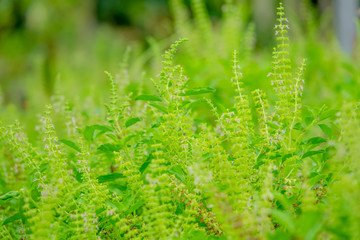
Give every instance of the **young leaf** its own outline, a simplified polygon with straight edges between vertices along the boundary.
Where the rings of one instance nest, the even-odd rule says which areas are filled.
[[[330,139],[334,138],[333,137],[333,133],[331,128],[325,124],[318,124],[318,125],[326,136]]]
[[[86,126],[83,132],[84,137],[88,142],[92,142],[94,139],[103,134],[107,132],[112,132],[113,130],[113,129],[105,125],[92,125],[90,126]]]
[[[137,117],[133,118],[132,118],[126,121],[125,126],[128,127],[129,127],[135,124],[140,121],[141,121],[141,118]]]
[[[206,87],[199,87],[197,88],[193,88],[188,90],[183,94],[181,95],[184,96],[188,96],[204,94],[210,93],[214,93],[216,90],[214,88]]]
[[[6,225],[7,224],[15,221],[21,219],[21,214],[19,213],[17,213],[15,214],[10,217],[9,217],[6,219],[5,220],[2,225]]]
[[[161,103],[162,99],[158,96],[154,95],[140,95],[136,97],[135,100],[135,101],[139,100],[148,101],[160,101]]]
[[[322,121],[328,118],[332,118],[336,117],[336,115],[339,111],[340,110],[331,109],[333,110],[328,110],[324,112],[321,115],[320,113],[319,120],[320,121]]]
[[[168,171],[169,171],[169,174],[174,174],[176,178],[180,180],[180,181],[184,181],[185,179],[185,173],[183,169],[182,169],[180,165],[174,165],[176,166],[172,166]]]
[[[110,173],[112,174],[102,175],[98,177],[97,178],[100,184],[101,183],[102,183],[116,180],[120,178],[124,178],[125,176],[123,174],[119,173]]]
[[[328,141],[327,139],[320,137],[315,137],[311,138],[303,142],[303,144],[307,144],[314,145],[323,143]]]
[[[280,224],[282,226],[286,228],[290,233],[295,231],[295,224],[293,218],[286,212],[281,211],[274,209],[272,209],[271,212],[272,217],[277,220]]]
[[[125,211],[125,214],[129,214],[135,211],[141,207],[145,204],[145,201],[144,200],[140,200],[138,201],[133,205]]]
[[[65,139],[62,139],[58,141],[64,144],[77,151],[77,152],[81,152],[80,148],[73,142],[69,140]]]
[[[309,151],[305,153],[302,157],[303,160],[304,158],[319,154],[324,153],[324,150],[320,150],[316,151]]]
[[[116,144],[115,144],[105,143],[107,144],[100,145],[98,148],[99,151],[104,152],[118,152],[120,150],[121,146]]]
[[[301,131],[305,129],[305,128],[301,122],[299,122],[295,124],[293,128],[293,129]]]
[[[164,106],[162,106],[158,104],[154,103],[150,103],[149,105],[154,107],[161,111],[162,112],[166,114],[168,113],[167,108]]]
[[[4,203],[9,201],[13,199],[17,199],[20,195],[21,194],[17,191],[9,191],[11,192],[7,192],[7,193],[0,196],[0,203]]]

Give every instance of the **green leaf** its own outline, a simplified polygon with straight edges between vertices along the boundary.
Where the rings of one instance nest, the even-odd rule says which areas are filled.
[[[293,154],[289,154],[291,153],[287,154],[283,156],[282,157],[282,164],[284,162],[289,158],[293,156]]]
[[[338,110],[334,110],[335,109],[331,110],[328,110],[320,114],[319,119],[319,121],[322,121],[328,118],[335,118],[337,113],[340,111]]]
[[[21,194],[17,191],[9,191],[11,192],[7,192],[7,193],[0,196],[0,203],[4,203],[12,200],[13,199],[17,199],[20,195]]]
[[[149,165],[151,162],[151,158],[150,157],[146,159],[139,169],[140,172],[143,173]]]
[[[168,171],[170,175],[171,174],[175,175],[175,177],[181,181],[184,181],[185,180],[185,176],[186,174],[180,165],[174,165],[176,166],[172,166]]]
[[[214,93],[216,90],[214,88],[206,87],[200,87],[196,88],[189,89],[183,94],[181,95],[184,96],[188,96],[204,94],[210,93]]]
[[[278,129],[281,127],[279,125],[269,122],[264,123],[274,129]]]
[[[154,107],[161,111],[162,112],[166,114],[168,113],[167,108],[164,106],[162,106],[158,104],[154,103],[150,103],[149,105]]]
[[[282,194],[278,192],[273,192],[274,200],[275,198],[279,205],[280,204],[283,208],[283,209],[287,210],[291,210],[291,204],[288,199],[289,198],[287,198]]]
[[[108,182],[116,180],[121,178],[125,178],[125,176],[123,174],[119,173],[110,173],[112,174],[102,175],[98,177],[97,178],[100,184],[101,183]]]
[[[135,124],[140,121],[141,121],[141,118],[137,117],[133,118],[132,118],[126,121],[125,125],[127,128]]]
[[[303,144],[308,144],[312,145],[319,144],[329,141],[327,139],[320,137],[314,137],[312,138],[311,138],[307,140],[304,141]]]
[[[115,208],[119,210],[120,212],[124,209],[124,205],[123,204],[118,202],[106,201],[105,203],[109,206],[113,208]]]
[[[206,239],[207,235],[206,235],[205,231],[201,230],[193,230],[190,234],[189,233],[190,237],[189,239],[191,240]]]
[[[293,128],[293,129],[301,131],[305,129],[305,128],[301,122],[299,122],[295,124]]]
[[[305,117],[305,121],[306,125],[310,125],[312,123],[314,119],[313,117]]]
[[[326,136],[331,139],[333,138],[333,132],[331,128],[325,124],[318,124],[318,125]]]
[[[143,200],[139,200],[141,201],[138,201],[133,205],[125,211],[125,214],[129,214],[135,211],[141,207],[145,204],[145,201]]]
[[[324,150],[320,150],[316,151],[309,151],[305,153],[302,157],[303,160],[304,158],[319,154],[324,153]]]
[[[39,190],[37,188],[33,188],[30,193],[32,199],[36,202],[40,201],[41,194]]]
[[[198,100],[190,102],[187,107],[186,109],[187,111],[192,110],[197,106],[202,103],[204,103],[207,101],[203,99],[198,99]]]
[[[43,172],[49,167],[50,163],[46,162],[44,164],[43,162],[40,166],[40,172]]]
[[[118,152],[121,148],[121,146],[117,144],[113,144],[108,143],[101,145],[98,148],[99,151],[104,152]]]
[[[139,100],[148,101],[160,101],[161,103],[162,99],[159,96],[155,95],[140,95],[136,97],[135,100],[135,101]]]
[[[17,213],[15,214],[10,217],[9,217],[6,219],[5,220],[2,225],[6,225],[7,224],[15,221],[21,219],[21,214],[19,213]]]
[[[322,215],[320,212],[314,211],[310,211],[308,212],[303,212],[298,219],[298,224],[297,224],[299,227],[298,232],[300,233],[301,239],[310,240],[315,239],[319,239],[315,236],[317,236],[321,229],[324,223],[324,220],[322,219]]]
[[[112,132],[113,130],[113,129],[105,125],[92,125],[90,126],[86,126],[83,132],[84,138],[89,142],[91,142],[98,137],[103,134],[107,132]]]
[[[292,238],[290,234],[284,230],[277,228],[274,232],[274,233],[268,236],[268,240],[292,240]]]
[[[295,225],[293,217],[286,212],[281,211],[274,209],[272,209],[271,212],[272,217],[278,221],[280,225],[286,228],[290,233],[294,232],[295,228]]]
[[[73,142],[69,140],[65,139],[62,139],[58,141],[64,144],[77,151],[77,152],[81,152],[80,148]]]

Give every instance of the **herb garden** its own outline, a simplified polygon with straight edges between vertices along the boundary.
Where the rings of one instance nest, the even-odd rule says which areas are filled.
[[[340,60],[340,52],[330,52],[330,44],[319,49],[314,42],[316,37],[309,32],[308,39],[299,39],[289,35],[298,23],[293,24],[282,2],[276,7],[276,23],[273,29],[274,44],[262,55],[254,52],[254,24],[243,24],[239,15],[242,5],[226,0],[219,26],[214,28],[202,0],[191,0],[192,19],[181,0],[171,0],[170,4],[175,32],[171,43],[163,50],[159,40],[149,39],[149,51],[135,54],[129,47],[121,55],[121,63],[117,71],[110,71],[104,66],[101,84],[86,80],[87,73],[83,70],[84,78],[72,85],[65,79],[72,71],[56,79],[50,101],[34,100],[27,114],[17,107],[2,104],[0,118],[0,187],[0,239],[257,239],[360,239],[360,113],[357,90],[360,74],[356,60]],[[309,57],[306,50],[297,51],[300,45],[311,45],[308,49],[318,52]],[[33,85],[29,94],[36,100],[37,90]],[[145,54],[150,54],[147,64],[139,63]],[[329,93],[328,98],[321,96],[324,91]],[[343,85],[340,79],[348,79]]]

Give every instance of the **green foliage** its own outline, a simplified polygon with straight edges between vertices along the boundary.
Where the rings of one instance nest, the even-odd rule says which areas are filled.
[[[232,57],[223,64],[233,75],[221,83],[233,89],[232,104],[227,108],[211,97],[219,92],[217,88],[203,81],[201,86],[192,86],[185,67],[176,64],[175,54],[183,47],[193,55],[191,41],[185,43],[186,39],[177,40],[162,56],[162,70],[152,78],[153,90],[139,84],[135,90],[127,75],[127,56],[120,68],[120,74],[114,76],[106,71],[110,86],[109,101],[104,110],[93,111],[81,106],[72,107],[58,91],[40,119],[38,133],[33,141],[28,139],[26,132],[17,121],[8,125],[0,123],[0,157],[2,166],[0,174],[0,201],[1,223],[0,235],[2,239],[264,239],[360,239],[359,180],[360,176],[359,153],[360,116],[359,104],[345,103],[340,111],[302,105],[304,82],[305,60],[294,73],[289,51],[291,43],[287,34],[288,24],[281,2],[277,10],[277,23],[275,27],[276,45],[273,52],[273,70],[261,77],[275,88],[271,98],[265,89],[248,90],[245,83],[247,78],[238,49],[231,49]],[[214,40],[203,0],[191,0],[200,41],[204,43],[201,54],[208,68],[216,66],[218,58],[212,51]],[[179,32],[189,32],[182,2],[173,0],[172,4]],[[234,23],[238,17],[232,1],[226,1],[226,24],[223,37],[228,38]],[[205,105],[207,118],[199,107]],[[188,58],[190,63],[200,60]]]

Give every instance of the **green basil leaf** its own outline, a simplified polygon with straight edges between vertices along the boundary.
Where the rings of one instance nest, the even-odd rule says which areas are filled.
[[[141,121],[141,118],[137,117],[133,118],[132,118],[126,121],[125,125],[127,128],[135,124],[140,121]]]
[[[139,100],[148,101],[160,101],[161,103],[162,99],[158,96],[154,95],[140,95],[136,97],[135,100],[135,101]]]
[[[69,140],[65,139],[62,139],[58,141],[60,142],[77,151],[77,152],[81,152],[80,148],[73,142]]]

